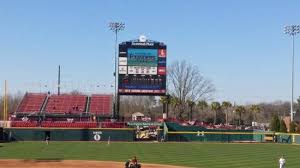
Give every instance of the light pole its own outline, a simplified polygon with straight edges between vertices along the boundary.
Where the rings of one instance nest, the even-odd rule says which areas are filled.
[[[109,25],[110,30],[114,32],[115,34],[115,70],[114,74],[115,82],[115,93],[114,108],[114,112],[113,116],[114,118],[118,117],[118,116],[119,111],[118,106],[119,101],[118,103],[119,98],[118,93],[117,81],[118,73],[118,65],[117,56],[118,36],[118,32],[124,30],[125,26],[125,23],[119,22],[110,22]]]
[[[293,47],[292,52],[292,62],[291,79],[291,102],[290,107],[291,105],[290,109],[291,121],[295,120],[294,119],[293,103],[294,91],[294,36],[300,32],[300,26],[298,25],[288,25],[290,26],[285,26],[284,29],[285,34],[287,34],[291,36],[292,38],[292,46],[293,44],[292,49]]]

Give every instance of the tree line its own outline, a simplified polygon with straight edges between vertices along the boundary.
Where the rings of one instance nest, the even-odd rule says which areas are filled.
[[[196,120],[214,124],[220,124],[249,125],[254,121],[262,123],[267,123],[272,121],[272,117],[276,116],[289,116],[290,107],[289,102],[280,101],[269,103],[262,103],[243,105],[238,105],[233,102],[227,101],[220,102],[212,100],[216,89],[212,81],[202,75],[198,67],[184,61],[174,61],[168,68],[167,96],[163,96],[159,98],[152,96],[133,96],[121,97],[120,104],[120,115],[126,117],[130,117],[133,112],[141,112],[153,119],[160,118],[162,115],[162,107],[165,106],[168,110],[168,117],[173,119],[184,120]],[[22,94],[18,93],[17,94],[8,96],[8,111],[11,113],[15,111],[23,96]],[[0,97],[0,119],[3,119],[3,97]],[[300,112],[300,97],[295,104],[295,108],[298,113]],[[81,92],[75,91],[70,94],[78,94]]]

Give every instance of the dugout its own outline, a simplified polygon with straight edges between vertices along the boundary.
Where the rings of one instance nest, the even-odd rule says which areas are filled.
[[[4,137],[3,134],[4,136],[3,130],[3,129],[4,128],[0,127],[0,142],[3,142],[4,141]]]

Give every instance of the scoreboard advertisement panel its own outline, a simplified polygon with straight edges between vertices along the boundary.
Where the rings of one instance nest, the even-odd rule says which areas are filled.
[[[143,42],[139,41],[130,41],[119,44],[119,72],[118,91],[120,95],[166,95],[166,58],[167,54],[166,45],[160,42],[146,41]]]

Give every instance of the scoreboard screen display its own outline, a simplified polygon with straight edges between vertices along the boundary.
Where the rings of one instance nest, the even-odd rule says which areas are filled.
[[[137,49],[129,48],[127,52],[127,60],[128,66],[144,66],[157,67],[158,59],[158,53],[157,49]]]
[[[119,74],[118,91],[120,95],[165,95],[166,91],[166,45],[160,42],[144,41],[145,42],[135,41],[127,41],[129,42],[124,42],[119,45]]]

